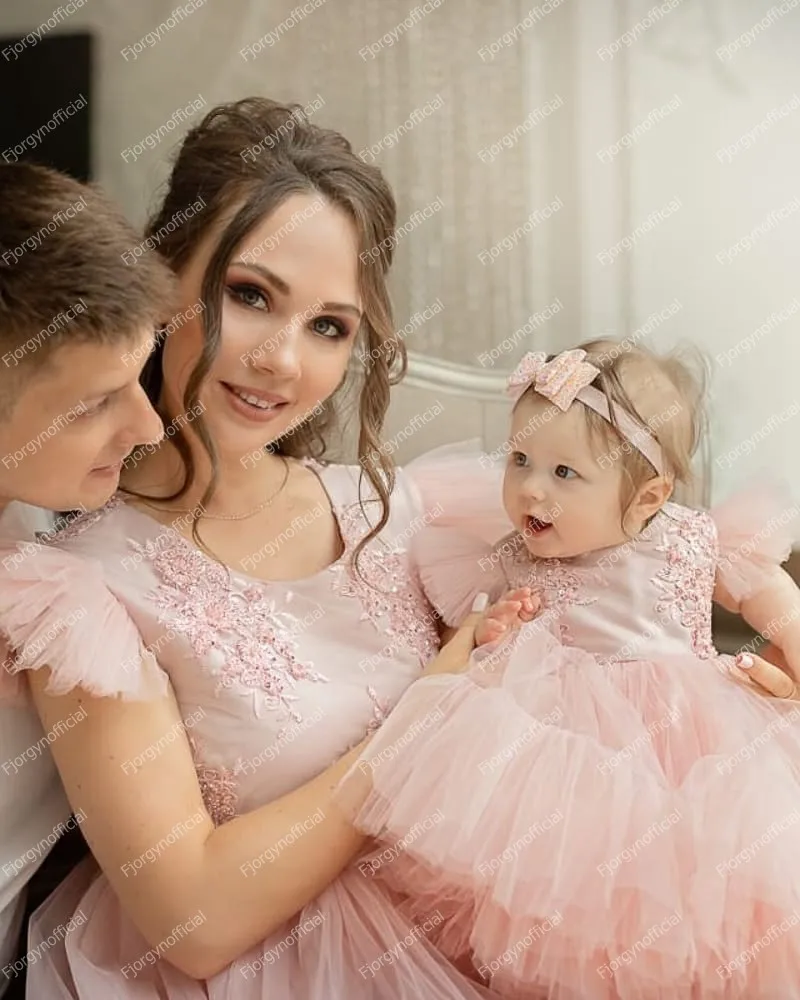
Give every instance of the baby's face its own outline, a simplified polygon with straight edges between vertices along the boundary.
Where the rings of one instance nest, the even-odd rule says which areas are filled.
[[[566,558],[620,544],[628,538],[623,530],[621,500],[622,472],[619,462],[604,456],[596,446],[592,449],[589,431],[581,403],[576,402],[564,413],[541,397],[526,395],[517,406],[513,416],[509,441],[510,449],[504,482],[503,497],[504,505],[515,527],[522,534],[529,552],[537,558]]]

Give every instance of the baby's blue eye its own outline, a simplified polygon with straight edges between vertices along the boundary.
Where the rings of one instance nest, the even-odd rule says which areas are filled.
[[[554,473],[557,478],[568,479],[577,476],[577,472],[566,465],[560,464],[555,467]]]
[[[511,453],[511,464],[516,466],[523,467],[527,464],[527,456],[523,453],[516,451]]]

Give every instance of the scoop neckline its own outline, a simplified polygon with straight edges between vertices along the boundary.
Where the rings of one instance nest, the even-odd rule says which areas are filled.
[[[334,520],[342,547],[342,551],[339,557],[315,573],[304,577],[268,580],[253,576],[240,569],[232,567],[225,563],[215,560],[195,544],[178,532],[174,532],[177,544],[201,556],[203,560],[224,568],[231,578],[238,577],[252,585],[267,587],[285,585],[296,585],[313,582],[341,566],[350,554],[351,546],[343,526],[339,505],[335,502],[322,474],[327,467],[312,459],[305,458],[300,461],[316,478],[327,499],[330,512]],[[169,528],[150,514],[126,500],[124,492],[119,490],[115,495],[121,502],[121,509],[129,510],[144,519],[149,523],[161,528]]]

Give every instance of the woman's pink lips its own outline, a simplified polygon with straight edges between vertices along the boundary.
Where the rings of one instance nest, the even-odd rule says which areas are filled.
[[[228,383],[224,381],[220,383],[229,390],[253,396],[271,405],[277,405],[289,402],[286,398],[274,393],[265,392],[265,391],[244,386],[233,383]]]
[[[285,406],[289,405],[287,401],[276,397],[274,399],[273,405],[268,408],[262,408],[252,405],[241,398],[230,384],[223,382],[218,383],[223,389],[229,405],[233,411],[246,419],[249,423],[262,424],[270,422],[275,419],[277,415],[282,413]],[[260,393],[259,397],[264,398],[266,394]]]

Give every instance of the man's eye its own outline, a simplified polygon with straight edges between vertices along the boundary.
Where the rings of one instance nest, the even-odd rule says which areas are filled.
[[[90,405],[82,403],[78,408],[79,416],[92,416],[101,412],[106,408],[110,400],[108,396],[103,399]]]

